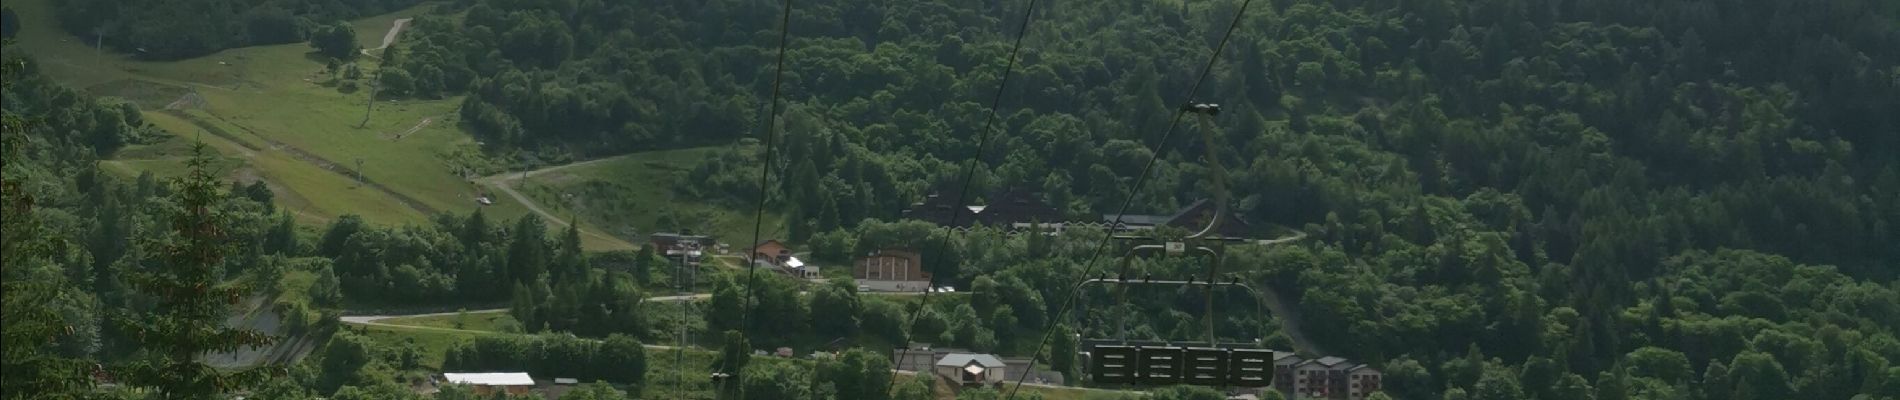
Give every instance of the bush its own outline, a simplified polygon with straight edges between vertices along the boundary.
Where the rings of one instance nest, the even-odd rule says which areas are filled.
[[[643,385],[646,372],[645,349],[640,342],[628,336],[614,335],[603,341],[582,339],[569,335],[547,335],[530,336],[483,336],[450,349],[443,365],[446,371],[524,370],[533,375],[570,377],[585,381],[603,381],[633,385]]]
[[[358,52],[359,47],[356,41],[356,33],[354,27],[346,21],[339,21],[333,24],[317,28],[310,36],[309,43],[321,54],[333,58],[344,60],[354,59]]]

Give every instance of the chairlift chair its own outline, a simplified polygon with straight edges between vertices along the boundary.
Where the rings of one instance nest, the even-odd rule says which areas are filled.
[[[1221,343],[1216,332],[1215,290],[1240,288],[1253,298],[1259,315],[1266,315],[1262,293],[1232,277],[1222,280],[1219,270],[1227,242],[1244,242],[1245,238],[1226,238],[1217,233],[1220,226],[1231,217],[1227,174],[1215,150],[1216,134],[1212,119],[1220,113],[1219,105],[1191,103],[1183,106],[1181,112],[1199,115],[1216,205],[1215,213],[1205,228],[1179,241],[1163,241],[1156,235],[1116,235],[1116,239],[1135,242],[1145,241],[1150,243],[1133,245],[1121,258],[1119,274],[1113,278],[1099,277],[1082,281],[1075,290],[1079,293],[1088,285],[1112,285],[1120,304],[1127,304],[1127,287],[1143,285],[1205,287],[1204,315],[1207,337],[1205,342],[1144,342],[1128,340],[1126,329],[1127,315],[1121,315],[1116,322],[1116,337],[1083,339],[1078,342],[1088,357],[1088,373],[1096,383],[1153,386],[1181,384],[1235,387],[1264,387],[1271,384],[1274,354],[1271,350],[1262,349],[1258,338],[1250,343]],[[1137,279],[1131,275],[1130,266],[1134,258],[1158,253],[1173,255],[1198,254],[1206,256],[1208,263],[1206,279],[1192,276],[1185,280],[1156,279],[1151,275]],[[1078,310],[1071,318],[1084,315],[1086,310]],[[1086,307],[1087,301],[1078,301],[1076,307]]]

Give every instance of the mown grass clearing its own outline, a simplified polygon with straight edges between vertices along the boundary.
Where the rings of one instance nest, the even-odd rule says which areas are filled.
[[[136,176],[137,171],[151,171],[158,177],[181,176],[192,141],[202,141],[231,162],[219,166],[228,178],[244,181],[262,179],[272,188],[279,206],[296,214],[302,223],[319,225],[336,216],[353,213],[361,215],[370,220],[386,223],[422,223],[426,217],[416,210],[400,207],[362,207],[366,204],[384,204],[396,202],[385,194],[360,186],[351,178],[300,160],[288,153],[260,145],[257,140],[241,132],[232,133],[232,137],[209,133],[205,129],[185,120],[198,112],[183,113],[147,113],[146,120],[177,135],[166,141],[146,146],[134,146],[122,151],[106,165],[121,165],[128,176]],[[322,193],[322,196],[306,196],[310,193]],[[215,128],[216,121],[208,122]]]
[[[675,230],[667,225],[681,226],[714,236],[722,242],[737,246],[747,246],[753,235],[755,210],[709,204],[699,199],[688,198],[676,192],[675,188],[687,184],[685,174],[701,160],[711,156],[721,149],[716,147],[695,148],[634,153],[540,174],[515,182],[517,189],[551,211],[559,213],[570,213],[595,226],[610,227],[617,236],[628,237]],[[768,239],[784,235],[782,217],[768,212],[764,219],[763,237]]]
[[[242,167],[227,168],[233,178],[248,177],[267,179],[285,205],[310,222],[321,222],[345,214],[359,214],[374,222],[386,224],[423,223],[428,211],[466,213],[477,209],[476,190],[438,156],[454,146],[472,144],[472,139],[456,129],[453,115],[460,99],[378,101],[368,124],[362,124],[367,90],[346,93],[329,85],[323,64],[310,57],[312,49],[301,43],[231,49],[198,58],[164,62],[147,61],[99,50],[58,29],[48,0],[10,2],[23,21],[17,49],[33,56],[51,78],[94,95],[121,97],[141,106],[150,122],[186,140],[204,140],[225,157],[241,161]],[[173,151],[140,151],[136,149],[105,164],[111,170],[133,177],[146,170],[165,177],[181,173],[183,156]],[[427,12],[429,5],[356,21],[363,40],[378,43],[394,19]],[[510,219],[526,214],[526,209],[506,198],[494,198],[495,204],[485,208],[492,218]],[[382,187],[359,187],[353,173],[360,158],[364,176]],[[386,133],[413,130],[425,118],[432,122],[397,140],[386,139]],[[360,66],[374,70],[374,59],[364,59]],[[176,102],[186,110],[164,111]]]
[[[418,328],[344,324],[345,328],[364,335],[389,347],[417,346],[422,355],[421,365],[434,370],[441,370],[447,352],[458,344],[470,341],[486,333]]]
[[[505,311],[497,312],[473,312],[444,315],[394,318],[377,321],[385,324],[455,329],[502,333],[519,333],[520,325],[513,316]]]

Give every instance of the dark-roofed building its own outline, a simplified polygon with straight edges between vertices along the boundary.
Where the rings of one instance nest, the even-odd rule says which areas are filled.
[[[1294,385],[1295,381],[1294,366],[1305,361],[1293,352],[1283,351],[1274,351],[1274,372],[1273,387],[1284,394],[1289,396],[1295,392]]]
[[[1361,400],[1382,389],[1382,374],[1371,366],[1355,363],[1345,358],[1328,356],[1310,360],[1302,360],[1298,357],[1290,355],[1282,356],[1276,353],[1274,388],[1290,398],[1336,399],[1341,400]]]
[[[1348,369],[1347,374],[1350,385],[1347,391],[1349,400],[1364,400],[1373,393],[1382,390],[1382,373],[1368,365],[1361,364]]]
[[[986,197],[986,205],[982,206],[976,214],[978,221],[985,225],[1003,227],[1013,227],[1017,224],[1027,224],[1039,222],[1059,222],[1063,220],[1063,215],[1059,210],[1047,204],[1039,193],[1023,190],[1013,190]]]
[[[1024,229],[1035,223],[1053,223],[1062,222],[1064,218],[1060,210],[1045,203],[1039,193],[1024,188],[993,193],[984,197],[987,201],[982,205],[958,205],[956,195],[930,194],[903,213],[904,218],[927,221],[940,225],[958,227],[968,227],[983,225],[1008,229]]]
[[[944,226],[967,227],[976,222],[976,212],[968,207],[956,203],[954,196],[948,197],[934,193],[926,196],[921,202],[913,204],[910,209],[906,210],[902,213],[904,218],[925,221]]]
[[[933,368],[936,361],[950,354],[959,353],[969,353],[967,349],[950,348],[946,347],[942,348],[933,347],[931,343],[912,343],[908,348],[896,349],[892,350],[894,363],[893,368],[905,371],[927,371]]]

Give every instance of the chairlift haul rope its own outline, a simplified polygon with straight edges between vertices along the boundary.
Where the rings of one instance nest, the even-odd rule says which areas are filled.
[[[755,221],[752,251],[747,257],[756,258],[762,227],[765,203],[768,193],[768,184],[772,161],[775,132],[780,106],[781,87],[784,69],[789,29],[789,23],[793,5],[792,0],[784,0],[781,19],[780,34],[770,104],[771,111],[765,118],[763,149],[757,203],[755,211]],[[756,277],[757,262],[748,262],[747,279],[742,298],[742,322],[739,328],[751,332],[751,315],[753,310],[754,284]],[[721,365],[722,371],[715,372],[730,377],[736,376],[743,382],[743,371],[723,371],[727,366]],[[744,384],[737,384],[739,398],[743,398]]]
[[[1030,27],[1037,0],[1029,0],[1024,10],[1016,37],[1007,56],[1006,66],[993,97],[985,122],[979,134],[974,153],[966,160],[954,207],[962,207],[967,200],[967,195],[972,184],[976,166],[981,160],[992,132],[1004,91],[1016,66],[1021,45]],[[930,274],[920,303],[901,328],[907,341],[919,315],[929,307],[930,294],[936,291],[936,274]],[[943,254],[949,246],[950,234],[957,226],[957,219],[963,214],[952,209],[950,222],[945,227],[944,237],[938,244],[937,254]],[[885,391],[887,394],[894,390],[899,370],[894,367]],[[908,347],[909,343],[902,343],[901,346]],[[893,359],[893,367],[896,362],[900,360]]]

